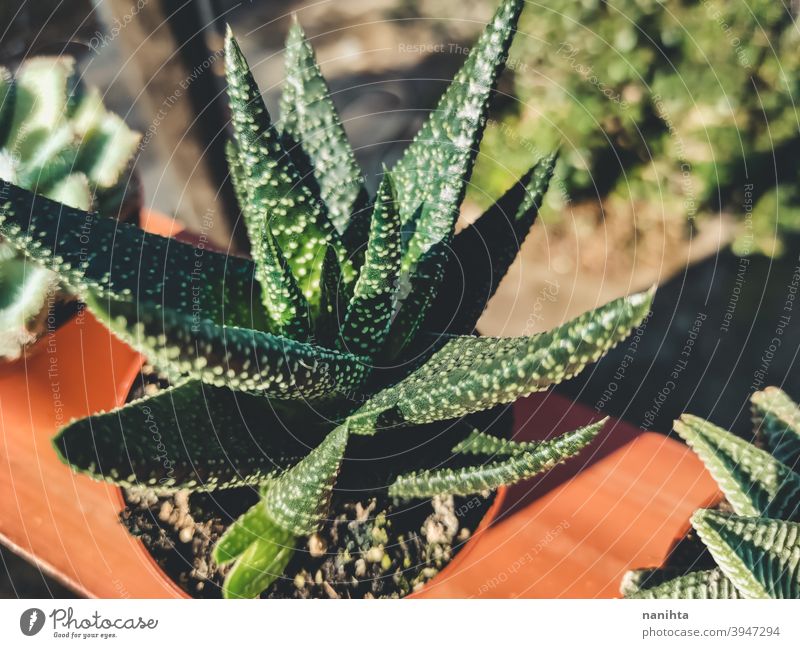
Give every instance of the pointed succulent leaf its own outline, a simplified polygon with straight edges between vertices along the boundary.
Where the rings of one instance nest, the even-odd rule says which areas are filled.
[[[234,141],[228,140],[225,145],[225,151],[231,180],[236,198],[245,223],[249,227],[248,221],[249,215],[247,211],[250,205],[250,200],[248,192],[247,177],[241,163],[240,154]]]
[[[452,234],[460,205],[472,168],[485,125],[490,98],[506,60],[518,18],[524,3],[520,0],[503,0],[495,14],[443,96],[393,171],[401,201],[401,215],[404,225],[417,214],[419,219],[404,259],[404,270],[411,269],[429,248]]]
[[[766,452],[731,433],[696,416],[685,414],[674,425],[675,430],[699,456],[738,515],[747,516],[763,515],[784,519],[800,519],[800,476]]]
[[[472,332],[480,316],[516,257],[536,218],[554,171],[557,155],[553,154],[541,160],[472,225],[455,236],[444,272],[444,277],[435,302],[423,328],[430,331],[467,334]]]
[[[396,294],[397,306],[390,325],[381,359],[387,363],[395,359],[407,348],[412,346],[421,331],[422,325],[430,309],[435,302],[443,278],[447,252],[450,242],[449,235],[445,240],[435,245],[422,255],[414,271],[409,274],[400,274]]]
[[[383,345],[391,319],[396,278],[398,277],[401,254],[400,245],[400,223],[393,183],[390,174],[385,173],[376,200],[365,259],[342,325],[339,341],[339,347],[360,356],[373,357]]]
[[[308,338],[311,324],[309,306],[268,223],[264,224],[258,239],[253,242],[251,254],[256,262],[256,275],[262,288],[262,295],[264,306],[271,318],[271,330],[293,339],[304,340]]]
[[[152,363],[172,376],[183,376],[198,379],[208,384],[260,395],[291,399],[318,398],[356,389],[366,374],[364,363],[354,356],[252,329],[216,325],[206,320],[197,320],[191,315],[145,303],[132,304],[91,298],[86,301],[99,318],[125,341],[148,357]]]
[[[467,438],[458,443],[452,450],[455,453],[471,455],[508,456],[535,451],[540,444],[539,442],[519,442],[498,437],[482,432],[474,428]]]
[[[343,424],[331,432],[322,443],[297,464],[281,475],[271,484],[265,496],[264,503],[269,518],[278,526],[297,536],[306,536],[315,532],[326,514],[335,481],[340,469],[348,438],[348,428]]]
[[[456,468],[443,468],[423,471],[401,476],[389,487],[389,496],[405,499],[416,498],[427,498],[440,494],[467,495],[495,489],[502,485],[509,485],[551,469],[559,463],[576,454],[595,438],[607,419],[598,422],[564,434],[552,440],[539,443],[531,450],[512,454],[501,460],[479,465]]]
[[[224,388],[209,387],[197,381],[190,381],[177,387],[169,388],[152,397],[134,401],[110,412],[98,414],[72,422],[60,430],[53,442],[59,456],[75,470],[95,478],[127,487],[142,486],[162,490],[185,488],[204,491],[258,484],[295,463],[305,452],[305,446],[286,430],[284,423],[265,400]]]
[[[641,322],[649,310],[652,299],[652,291],[618,299],[593,311],[588,312],[549,332],[529,337],[499,338],[463,336],[453,336],[420,368],[398,383],[379,392],[351,416],[351,431],[360,434],[373,434],[377,427],[451,419],[513,401],[522,396],[545,389],[575,375],[588,364],[595,361],[629,334],[630,330]]]
[[[657,585],[628,594],[626,598],[643,599],[735,599],[742,598],[732,582],[718,569],[691,572]]]
[[[135,226],[124,224],[54,202],[4,181],[0,181],[0,234],[28,257],[54,271],[78,293],[84,294],[89,291],[102,296],[136,303],[150,302],[181,311],[212,322],[266,329],[268,320],[261,306],[258,284],[254,280],[254,266],[251,261],[196,248],[190,245],[144,232]]]
[[[745,598],[800,598],[800,524],[791,522],[763,518],[743,517],[722,514],[715,511],[701,509],[692,516],[692,525],[712,555],[722,571]]]
[[[251,543],[239,556],[231,569],[226,575],[223,585],[222,592],[224,598],[255,598],[283,573],[294,551],[296,539],[291,533],[271,523],[260,538]],[[255,506],[264,506],[261,502]]]
[[[281,98],[282,132],[292,137],[303,149],[312,163],[315,178],[318,182],[321,197],[327,206],[331,221],[340,233],[345,232],[355,200],[362,188],[362,177],[340,119],[331,98],[329,89],[316,61],[313,51],[299,24],[295,19],[290,29],[287,40],[285,54],[286,81]]]
[[[253,542],[266,539],[275,533],[276,528],[267,515],[262,498],[256,504],[252,506],[229,526],[226,529],[213,548],[212,557],[218,565],[224,565],[239,557]]]
[[[321,279],[321,291],[319,312],[316,322],[316,328],[315,339],[320,346],[334,347],[338,338],[340,323],[344,318],[347,306],[351,296],[351,290],[352,284],[345,284],[336,254],[332,247],[328,247],[323,265]]]
[[[356,270],[360,270],[364,259],[374,206],[366,189],[362,187],[355,199],[348,224],[341,237],[344,246],[350,259],[352,265]]]
[[[760,435],[764,440],[766,447],[774,457],[797,472],[800,472],[800,407],[786,395],[783,391],[776,387],[768,387],[764,390],[753,394],[751,398],[754,417],[759,428]]]
[[[309,303],[316,307],[319,300],[319,281],[325,250],[329,242],[341,244],[328,217],[324,203],[317,199],[284,149],[280,136],[272,123],[262,97],[238,44],[228,29],[225,44],[225,60],[233,127],[241,166],[245,173],[250,204],[244,211],[253,219],[267,219]],[[346,261],[342,246],[340,262]]]

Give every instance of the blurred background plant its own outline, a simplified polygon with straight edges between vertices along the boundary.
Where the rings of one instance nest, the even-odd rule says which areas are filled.
[[[631,236],[647,236],[647,227],[664,218],[680,225],[684,238],[692,231],[683,224],[723,215],[735,217],[734,250],[740,254],[782,252],[781,233],[800,229],[800,195],[797,166],[789,163],[800,142],[795,97],[800,89],[800,34],[795,23],[797,7],[763,0],[724,3],[720,0],[614,0],[555,0],[545,3],[529,2],[521,21],[521,36],[515,42],[509,67],[516,70],[512,91],[487,134],[485,151],[476,170],[475,185],[490,187],[490,194],[471,194],[478,205],[485,205],[519,173],[532,150],[548,150],[561,138],[564,152],[560,169],[566,193],[550,193],[551,218],[563,217],[567,199],[572,199],[581,218],[596,220],[626,212]]]

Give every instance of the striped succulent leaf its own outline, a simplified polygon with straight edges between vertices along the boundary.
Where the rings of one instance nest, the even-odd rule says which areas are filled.
[[[708,548],[721,570],[745,598],[800,598],[800,524],[786,521],[753,517],[740,517],[701,509],[692,516],[692,525]]]
[[[742,516],[762,516],[791,520],[800,520],[800,476],[766,452],[731,433],[696,416],[685,414],[674,425],[675,430],[699,456],[723,492],[736,513]]]
[[[647,588],[628,593],[626,598],[643,599],[737,599],[742,597],[733,584],[718,568],[709,570],[695,571]]]
[[[542,159],[532,168],[485,213],[472,225],[455,236],[448,258],[438,298],[429,312],[424,327],[427,331],[467,334],[473,331],[489,300],[493,296],[533,225],[554,172],[557,156],[553,154]]]
[[[551,468],[576,454],[595,438],[607,419],[564,434],[552,440],[536,444],[533,448],[515,452],[502,459],[487,463],[458,468],[442,468],[418,472],[400,476],[389,488],[389,494],[394,497],[405,499],[416,498],[429,498],[438,494],[468,495],[495,489],[502,485],[509,485],[534,476]]]
[[[596,360],[629,334],[630,330],[641,322],[649,310],[653,292],[646,292],[619,299],[595,310],[586,313],[547,333],[521,338],[501,338],[454,336],[419,369],[400,382],[380,392],[351,416],[351,431],[360,434],[374,434],[379,418],[385,425],[418,424],[455,418],[500,404],[509,403],[524,395],[543,390],[576,374],[588,364]]]
[[[776,387],[768,387],[764,390],[753,394],[751,400],[753,414],[757,429],[764,441],[767,449],[775,458],[796,471],[800,473],[800,407],[786,395],[783,391]]]
[[[338,343],[340,348],[360,356],[371,358],[382,348],[391,320],[395,282],[398,276],[401,256],[400,241],[400,222],[393,182],[389,173],[385,173],[378,194],[372,218],[368,245],[364,261],[342,324]]]
[[[165,390],[152,397],[137,400],[115,410],[75,421],[62,428],[53,442],[59,456],[75,470],[125,487],[144,486],[160,490],[183,488],[202,491],[258,484],[295,463],[307,450],[287,429],[285,424],[266,400],[223,388],[210,387],[194,380],[181,385]]]
[[[345,232],[355,203],[363,188],[362,175],[333,102],[326,82],[320,71],[312,48],[296,19],[290,28],[286,44],[285,57],[286,80],[281,98],[281,128],[284,135],[288,135],[301,146],[313,166],[313,174],[319,186],[320,196],[327,206],[330,219],[340,234]]]

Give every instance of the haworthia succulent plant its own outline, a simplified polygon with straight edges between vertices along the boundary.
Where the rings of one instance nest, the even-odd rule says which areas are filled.
[[[33,57],[22,63],[14,76],[0,65],[0,180],[13,183],[62,203],[84,210],[94,207],[104,216],[117,216],[138,209],[138,198],[135,185],[127,173],[139,141],[139,135],[128,128],[120,118],[105,110],[99,91],[83,86],[72,57]],[[0,358],[15,358],[44,332],[46,320],[54,305],[71,298],[60,283],[58,275],[30,265],[7,244],[0,239]]]
[[[674,428],[698,455],[720,487],[735,515],[709,510],[696,511],[691,523],[718,566],[713,570],[689,571],[675,575],[675,565],[662,570],[641,570],[627,574],[621,587],[624,595],[640,598],[800,598],[800,475],[773,455],[698,417],[684,414]],[[791,400],[775,387],[753,394],[751,400],[758,430],[767,438],[774,433],[767,447],[786,457],[783,434],[797,409]]]
[[[283,572],[296,546],[325,520],[340,473],[369,490],[406,498],[475,492],[530,477],[575,454],[595,437],[600,423],[540,444],[516,444],[490,436],[491,424],[477,414],[569,378],[625,337],[648,313],[652,292],[622,298],[541,335],[504,339],[452,334],[470,332],[533,222],[555,160],[547,156],[472,228],[454,238],[454,224],[482,130],[491,93],[506,56],[522,1],[505,0],[428,122],[398,165],[385,171],[376,197],[367,196],[326,85],[298,26],[289,36],[282,130],[273,124],[239,46],[229,32],[225,50],[234,139],[226,154],[251,244],[252,260],[226,256],[103,221],[90,212],[61,205],[7,183],[0,185],[0,233],[30,261],[55,271],[114,333],[141,351],[174,386],[157,394],[64,427],[55,440],[57,452],[78,471],[125,486],[142,485],[160,489],[258,488],[262,498],[229,527],[216,546],[214,559],[228,571],[222,593],[230,597],[255,597]],[[471,274],[464,292],[471,300],[456,317],[437,318],[451,285],[450,245],[460,255],[470,255],[480,237],[489,249],[493,278]],[[421,437],[446,438],[444,454],[452,447],[453,463],[425,455],[403,464]],[[358,452],[384,443],[398,459],[390,469],[377,460],[365,468]]]
[[[775,387],[769,387],[762,391],[754,393],[751,399],[754,418],[757,424],[758,430],[764,441],[769,452],[777,459],[794,470],[800,469],[800,407],[794,402],[781,390]]]

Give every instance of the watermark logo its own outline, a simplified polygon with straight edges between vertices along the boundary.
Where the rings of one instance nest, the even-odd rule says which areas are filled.
[[[23,634],[27,636],[34,636],[42,630],[45,622],[45,614],[41,609],[35,608],[31,608],[24,611],[20,618],[20,628]]]

